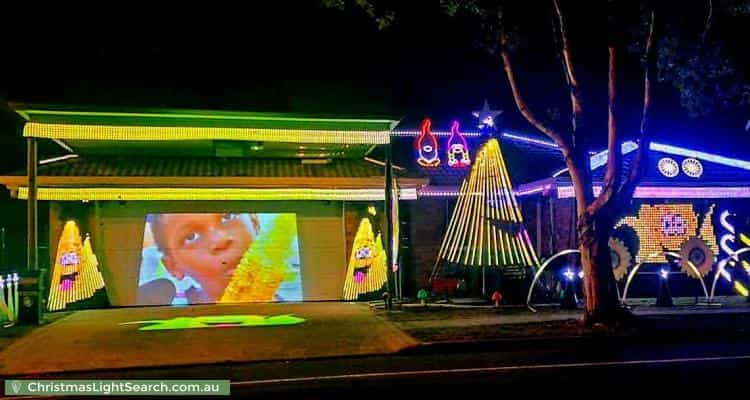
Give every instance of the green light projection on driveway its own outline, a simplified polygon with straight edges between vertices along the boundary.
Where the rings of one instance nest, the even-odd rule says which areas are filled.
[[[268,316],[256,315],[220,315],[189,317],[177,317],[170,319],[136,321],[121,323],[121,325],[134,324],[149,324],[138,329],[143,331],[152,330],[177,330],[186,329],[209,328],[248,327],[262,327],[296,325],[307,321],[303,318],[297,317],[290,314],[284,315]]]

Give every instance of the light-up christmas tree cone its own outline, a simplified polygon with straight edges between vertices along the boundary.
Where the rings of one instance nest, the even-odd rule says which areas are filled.
[[[534,267],[540,265],[523,223],[521,211],[518,205],[498,141],[491,138],[478,152],[468,180],[464,180],[443,241],[439,251],[433,277],[442,263],[448,263],[473,267]]]
[[[68,304],[77,300],[79,295],[76,281],[80,272],[82,251],[82,245],[80,231],[74,221],[69,221],[65,223],[58,244],[54,267],[52,274],[47,307],[49,311],[54,311],[64,309]]]
[[[293,242],[297,235],[295,214],[280,214],[273,222],[271,226],[265,227],[243,256],[233,276],[223,294],[219,302],[264,302],[273,301],[274,297],[282,282],[286,279],[289,272],[288,261],[294,251]]]
[[[356,300],[359,295],[376,292],[381,289],[387,280],[386,256],[380,235],[375,238],[371,223],[368,218],[363,218],[360,223],[354,241],[344,283],[344,300]]]
[[[80,279],[81,288],[79,291],[81,298],[89,298],[93,296],[96,291],[104,287],[104,281],[101,273],[98,268],[98,260],[93,251],[90,238],[87,234],[83,243],[81,261],[82,266],[81,270]]]

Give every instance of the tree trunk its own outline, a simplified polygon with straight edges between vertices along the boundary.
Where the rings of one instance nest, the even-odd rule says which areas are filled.
[[[615,323],[622,322],[623,310],[620,305],[611,262],[610,251],[608,242],[611,234],[613,225],[607,209],[604,209],[591,218],[580,218],[578,223],[579,235],[579,249],[581,253],[581,261],[585,277],[583,281],[585,302],[585,321],[587,325],[602,324],[608,325]]]

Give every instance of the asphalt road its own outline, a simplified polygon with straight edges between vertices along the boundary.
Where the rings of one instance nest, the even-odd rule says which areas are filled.
[[[442,398],[461,399],[469,396],[483,398],[536,398],[550,396],[576,396],[598,387],[605,390],[594,397],[628,395],[650,398],[656,393],[690,393],[692,398],[703,392],[714,397],[720,393],[726,393],[738,398],[745,397],[750,379],[750,340],[735,337],[730,339],[710,338],[700,342],[662,339],[630,341],[588,339],[580,340],[504,343],[479,347],[474,345],[426,348],[394,356],[345,358],[270,363],[234,364],[136,370],[118,370],[58,375],[54,378],[77,379],[231,379],[233,396],[246,398],[313,399],[394,398]]]

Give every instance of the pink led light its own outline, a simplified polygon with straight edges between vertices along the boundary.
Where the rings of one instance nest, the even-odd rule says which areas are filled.
[[[710,198],[750,198],[750,187],[666,187],[642,186],[635,189],[634,198],[676,198],[687,199]],[[558,198],[575,198],[573,186],[560,186],[557,188],[558,194]],[[601,193],[601,186],[594,186],[594,195],[597,196]]]
[[[662,220],[662,233],[667,236],[678,236],[685,235],[687,231],[687,223],[682,215],[671,213],[667,213]]]
[[[392,131],[391,134],[392,137],[415,137],[419,136],[421,132],[417,130],[401,130],[397,131]],[[473,131],[468,132],[462,131],[462,135],[465,137],[471,137],[473,138],[482,136],[482,133]],[[432,134],[439,137],[447,137],[451,136],[451,131],[432,131]]]
[[[73,282],[71,281],[73,280],[65,279],[60,283],[60,290],[63,291],[68,291],[72,289]]]
[[[423,167],[436,167],[440,165],[439,150],[439,145],[436,137],[431,133],[431,121],[429,118],[425,118],[422,123],[421,128],[421,133],[416,140],[415,144],[418,155],[417,163]]]
[[[456,168],[468,167],[471,163],[468,144],[466,140],[459,130],[459,121],[454,121],[451,128],[451,137],[448,139],[446,152],[448,155],[448,162],[449,166]]]

